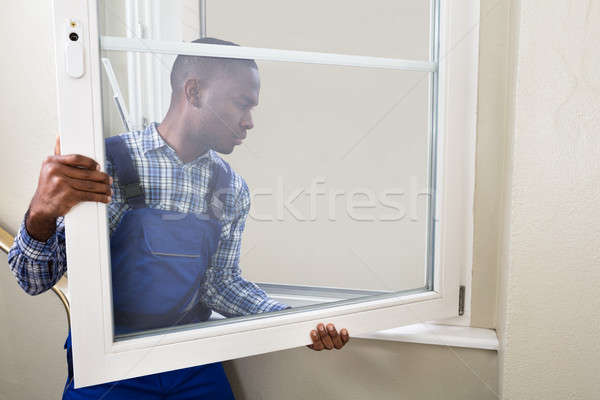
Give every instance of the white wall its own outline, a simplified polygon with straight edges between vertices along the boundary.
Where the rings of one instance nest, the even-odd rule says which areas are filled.
[[[500,371],[503,399],[597,399],[600,392],[600,267],[600,213],[599,209],[600,191],[600,54],[598,48],[600,33],[600,2],[594,1],[513,1],[513,73],[512,116],[509,130],[512,147],[507,160],[506,207],[502,273],[502,300],[500,304],[500,328],[502,340]]]
[[[437,398],[485,400],[496,398],[496,353],[488,351],[452,349],[444,347],[353,339],[341,352],[314,352],[301,348],[227,362],[226,368],[239,399],[306,398],[317,395],[322,398],[433,399]],[[0,199],[0,223],[10,231],[15,232],[35,188],[40,164],[44,156],[51,153],[57,128],[53,54],[51,38],[50,2],[10,2],[5,5],[0,20],[2,50],[11,55],[0,67],[0,87],[3,93],[0,111],[0,130],[2,137],[0,152],[0,169],[3,173],[3,190]],[[6,264],[5,256],[0,255],[0,302],[0,361],[0,399],[46,399],[59,397],[66,377],[66,364],[62,347],[66,333],[66,323],[62,305],[50,292],[36,297],[27,296],[19,289]],[[496,21],[504,17],[502,13],[494,12],[484,21]],[[481,261],[481,269],[485,270],[487,263]],[[484,164],[477,167],[485,169],[491,166]]]
[[[0,257],[0,327],[0,396],[1,400],[40,400],[60,398],[67,377],[66,356],[63,347],[68,330],[66,314],[58,298],[50,291],[35,297],[27,295],[17,284],[8,266],[6,256],[2,253]]]
[[[297,400],[314,398],[332,400],[342,399],[353,400],[375,399],[380,400],[496,400],[496,352],[373,340],[352,339],[342,351],[314,352],[304,348],[300,348],[240,359],[226,365],[226,370],[237,400],[267,400],[276,399]]]
[[[0,132],[1,137],[0,156],[0,170],[2,174],[2,186],[0,200],[0,225],[15,233],[35,189],[39,169],[44,156],[51,154],[57,129],[54,55],[49,2],[24,3],[20,2],[4,2],[0,23],[0,40],[3,58],[0,68]],[[22,291],[9,270],[4,253],[0,255],[0,399],[40,399],[58,398],[66,380],[66,364],[63,346],[67,331],[67,324],[65,314],[57,298],[50,292],[33,298]]]

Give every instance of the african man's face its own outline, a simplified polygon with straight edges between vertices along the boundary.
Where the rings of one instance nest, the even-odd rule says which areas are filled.
[[[247,130],[252,129],[253,123],[251,112],[258,103],[259,97],[260,83],[258,71],[254,68],[246,66],[231,68],[231,73],[214,80],[206,90],[203,106],[202,131],[206,132],[208,141],[211,148],[220,153],[227,154],[231,153],[236,145],[240,145],[247,135]]]

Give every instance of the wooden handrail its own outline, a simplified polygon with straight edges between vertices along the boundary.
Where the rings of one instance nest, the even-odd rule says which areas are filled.
[[[2,228],[0,226],[0,249],[4,252],[8,254],[9,251],[12,246],[14,239],[14,237]]]
[[[64,275],[51,289],[55,293],[62,303],[66,312],[68,321],[70,326],[70,305],[66,293],[68,289],[67,279]],[[0,226],[0,248],[3,252],[7,254],[12,246],[14,241],[14,236],[9,233]]]

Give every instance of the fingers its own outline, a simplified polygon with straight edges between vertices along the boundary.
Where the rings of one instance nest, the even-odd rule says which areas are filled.
[[[61,174],[70,178],[97,182],[105,184],[112,184],[112,178],[107,174],[103,172],[95,170],[91,171],[86,169],[72,167],[67,165],[59,164],[58,170]]]
[[[60,136],[57,134],[56,138],[54,151],[54,155],[60,155]]]
[[[349,334],[346,328],[343,328],[340,332],[340,336],[343,344],[345,345],[350,339]]]
[[[313,342],[312,344],[308,346],[310,348],[317,351],[320,351],[324,349],[324,346],[320,339],[320,338],[316,330],[312,330],[310,335]]]
[[[101,183],[89,180],[84,180],[71,178],[66,176],[65,179],[71,187],[80,191],[90,192],[95,193],[111,196],[112,194],[111,186],[106,183]]]
[[[78,201],[76,202],[81,202],[86,201],[95,202],[110,203],[111,199],[112,199],[110,195],[103,194],[84,191],[75,190]]]
[[[326,349],[330,350],[334,348],[332,339],[329,335],[329,334],[326,330],[324,324],[320,323],[317,327],[320,339]]]
[[[338,333],[334,324],[330,323],[325,327],[323,323],[317,325],[317,330],[312,330],[310,334],[312,342],[312,344],[306,346],[309,348],[318,351],[325,349],[331,350],[332,348],[340,349],[350,340],[349,334],[346,328],[344,328]]]
[[[55,157],[56,161],[60,162],[60,163],[74,167],[84,168],[90,170],[100,170],[100,165],[96,161],[89,157],[84,156],[79,154],[70,154],[68,155],[56,155]]]
[[[330,323],[327,326],[328,333],[333,343],[333,345],[336,349],[340,349],[342,348],[344,344],[334,325]]]
[[[54,165],[57,170],[56,172],[60,173],[60,174],[71,178],[83,180],[89,180],[102,183],[108,184],[112,184],[112,178],[107,174],[101,171],[95,169],[91,170],[87,169],[74,167],[57,161]]]

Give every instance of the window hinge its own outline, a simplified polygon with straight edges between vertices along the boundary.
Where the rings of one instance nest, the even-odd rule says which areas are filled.
[[[458,315],[460,316],[464,315],[465,299],[465,292],[466,288],[464,285],[460,285],[462,286],[459,286],[459,298],[458,311]]]

